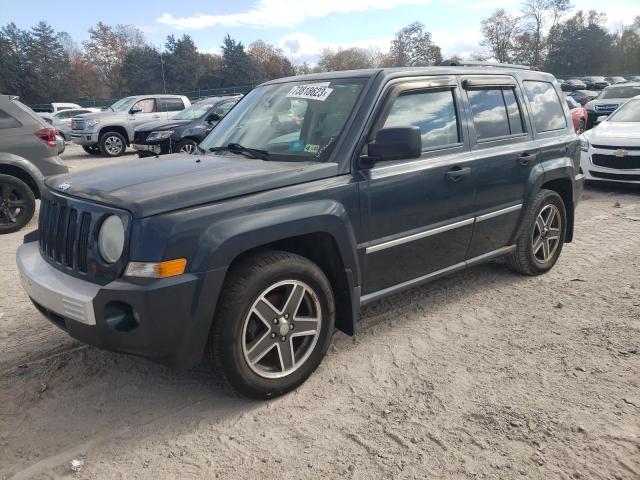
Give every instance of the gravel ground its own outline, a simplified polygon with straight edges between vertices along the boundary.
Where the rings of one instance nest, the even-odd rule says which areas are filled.
[[[640,475],[640,188],[607,185],[587,188],[578,211],[575,242],[566,246],[557,266],[547,275],[531,278],[515,275],[498,263],[481,266],[379,302],[363,311],[358,337],[352,338],[337,332],[328,355],[316,373],[296,392],[268,402],[246,401],[225,388],[202,366],[188,371],[162,367],[148,361],[80,345],[40,317],[19,286],[13,255],[25,232],[0,237],[0,478],[350,478],[442,478],[639,479]],[[72,146],[64,155],[73,170],[106,161],[89,157]],[[76,474],[71,469],[72,459],[84,462]]]

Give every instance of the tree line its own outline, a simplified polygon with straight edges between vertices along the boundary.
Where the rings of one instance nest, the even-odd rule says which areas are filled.
[[[517,14],[512,14],[503,9],[497,9],[488,17],[482,20],[481,27],[483,38],[482,45],[488,48],[495,59],[500,62],[522,64],[553,73],[559,77],[575,75],[618,75],[631,74],[640,75],[640,16],[636,17],[630,25],[623,26],[616,32],[611,32],[607,27],[606,15],[595,11],[580,11],[570,14],[572,7],[568,0],[525,0],[521,5],[521,11]]]
[[[142,31],[131,25],[111,26],[101,22],[89,28],[89,39],[79,44],[66,32],[57,32],[44,21],[28,30],[21,30],[12,22],[0,28],[0,93],[18,95],[30,104],[88,99],[115,99],[126,95],[162,92],[180,93],[242,85],[254,85],[270,79],[304,73],[379,67],[429,66],[442,63],[442,52],[422,23],[415,22],[399,30],[391,40],[388,50],[355,48],[324,49],[316,65],[297,63],[287,58],[280,49],[259,39],[247,46],[227,35],[222,42],[220,54],[201,52],[188,34],[180,37],[169,35],[161,49],[148,43]],[[461,60],[483,60],[493,58],[501,62],[527,65],[562,76],[590,74],[640,74],[640,17],[636,17],[633,23],[613,33],[606,28],[606,15],[593,11],[570,14],[572,7],[568,0],[524,0],[517,15],[500,8],[481,21],[482,43],[488,53],[474,53]]]

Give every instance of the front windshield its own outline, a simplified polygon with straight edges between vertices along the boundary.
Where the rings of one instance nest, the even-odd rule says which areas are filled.
[[[629,101],[619,108],[616,112],[611,115],[607,121],[612,122],[640,122],[640,99],[635,99]]]
[[[205,115],[214,104],[215,103],[196,103],[190,107],[185,109],[181,111],[177,114],[172,117],[173,120],[187,120],[198,119]]]
[[[126,97],[122,99],[121,99],[110,106],[109,109],[110,109],[115,112],[123,111],[127,110],[129,105],[134,98],[135,97]]]
[[[327,160],[363,88],[364,79],[353,78],[327,81],[288,82],[261,86],[254,89],[229,112],[212,132],[199,146],[205,150],[235,144],[268,152],[271,159],[284,160]]]
[[[631,85],[627,86],[617,86],[604,89],[599,99],[624,98],[630,98],[635,96],[640,95],[640,85]]]

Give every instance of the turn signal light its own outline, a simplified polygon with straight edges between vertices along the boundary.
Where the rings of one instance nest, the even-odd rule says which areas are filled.
[[[181,258],[172,260],[160,262],[129,262],[125,271],[124,275],[131,277],[158,278],[165,278],[183,274],[186,268],[187,262],[186,258]]]

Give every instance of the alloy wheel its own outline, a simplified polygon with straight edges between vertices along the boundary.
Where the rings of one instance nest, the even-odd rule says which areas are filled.
[[[11,185],[2,183],[4,184],[0,184],[0,225],[9,226],[17,224],[21,216],[27,211],[26,206],[26,200],[22,197],[21,192]]]
[[[541,263],[547,263],[555,254],[560,244],[560,239],[562,223],[561,215],[557,206],[553,204],[548,204],[541,209],[536,219],[532,234],[532,248],[533,254],[536,260]]]
[[[106,151],[111,155],[116,155],[120,154],[123,149],[123,144],[122,140],[118,137],[114,136],[109,136],[105,141],[104,146]]]
[[[303,365],[313,351],[319,338],[322,322],[322,309],[317,295],[309,285],[297,280],[286,280],[271,285],[260,294],[253,304],[244,321],[242,333],[242,348],[245,361],[252,371],[264,378],[280,378],[290,375]]]
[[[189,143],[185,144],[180,148],[179,152],[182,153],[192,154],[194,152],[195,148],[196,147],[192,144]]]

